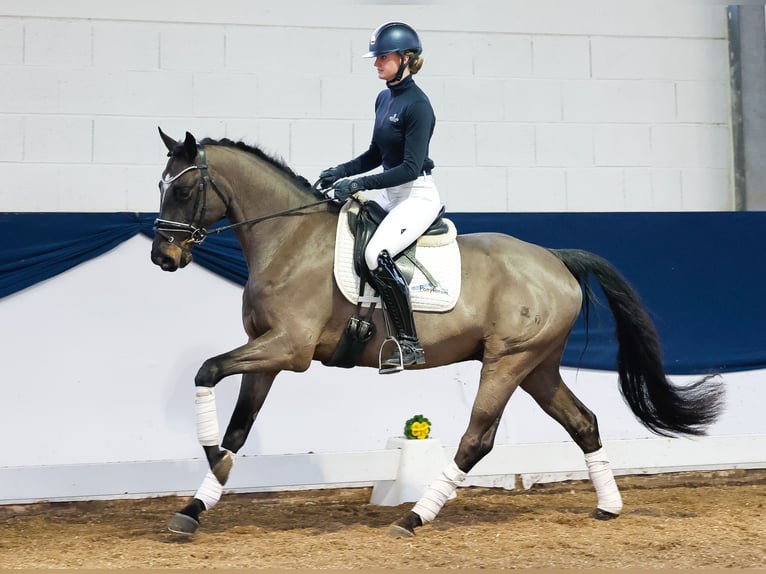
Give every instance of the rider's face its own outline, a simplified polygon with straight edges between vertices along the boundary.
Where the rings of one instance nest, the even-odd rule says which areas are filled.
[[[375,57],[374,65],[378,73],[378,78],[388,82],[395,78],[401,62],[401,56],[397,53],[390,53]],[[405,76],[408,71],[409,70],[405,70]]]

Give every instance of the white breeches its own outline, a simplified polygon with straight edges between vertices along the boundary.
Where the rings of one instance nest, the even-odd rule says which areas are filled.
[[[422,175],[415,180],[399,186],[382,190],[378,195],[371,198],[388,212],[367,246],[365,253],[366,264],[371,271],[378,267],[378,254],[385,249],[392,258],[418,239],[433,222],[441,210],[442,205],[438,191],[430,175]]]

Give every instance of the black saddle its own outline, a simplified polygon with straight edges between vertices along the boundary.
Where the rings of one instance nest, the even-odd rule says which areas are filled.
[[[364,256],[365,250],[374,233],[387,214],[386,210],[374,201],[370,200],[359,204],[359,212],[348,211],[348,224],[351,232],[355,239],[353,257],[355,271],[359,276],[369,283],[368,270]],[[417,241],[415,241],[393,259],[408,284],[414,275],[415,265],[415,250]],[[443,219],[445,209],[443,205],[436,218],[429,227],[422,235],[427,236],[436,236],[448,233],[449,227]]]

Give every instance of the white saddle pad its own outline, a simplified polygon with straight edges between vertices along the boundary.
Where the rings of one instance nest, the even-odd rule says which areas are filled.
[[[461,284],[461,267],[460,254],[456,239],[457,235],[455,225],[445,217],[449,230],[448,234],[430,237],[426,236],[419,238],[415,257],[436,281],[438,285],[433,285],[417,267],[410,283],[410,297],[413,310],[431,312],[446,312],[454,307],[460,294]],[[356,304],[359,297],[359,278],[355,271],[353,261],[354,238],[348,226],[348,214],[350,210],[358,211],[358,205],[354,202],[347,202],[340,211],[336,235],[334,270],[334,277],[340,290],[349,302]],[[373,300],[379,301],[370,285],[366,285],[362,305],[367,305]]]

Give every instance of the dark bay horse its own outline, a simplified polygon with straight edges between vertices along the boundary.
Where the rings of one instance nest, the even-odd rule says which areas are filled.
[[[702,434],[721,409],[723,388],[709,376],[689,385],[677,386],[666,378],[655,328],[634,291],[608,261],[582,250],[550,250],[497,232],[457,236],[462,263],[462,292],[455,307],[447,313],[415,312],[417,330],[426,353],[426,369],[468,360],[482,362],[480,382],[466,429],[454,459],[416,505],[389,529],[393,535],[408,536],[435,516],[465,476],[492,449],[497,428],[509,398],[519,386],[531,395],[544,411],[562,426],[582,450],[599,501],[591,516],[602,519],[617,517],[623,505],[599,436],[596,416],[573,395],[559,375],[560,361],[570,332],[582,308],[587,311],[591,293],[587,281],[591,276],[599,283],[614,316],[619,347],[616,363],[621,391],[634,416],[654,433],[669,436]],[[198,142],[188,131],[184,140],[176,141],[159,130],[170,156],[160,181],[161,203],[151,255],[153,263],[170,272],[189,264],[194,246],[206,237],[209,226],[227,216],[235,231],[250,273],[244,289],[242,315],[247,340],[242,346],[204,361],[195,378],[198,437],[211,468],[191,502],[171,519],[168,528],[177,533],[194,534],[202,512],[218,502],[233,463],[233,455],[242,447],[279,371],[305,371],[314,360],[326,362],[332,355],[354,307],[339,291],[332,274],[338,209],[317,200],[309,182],[258,149],[228,140]],[[240,392],[226,432],[220,441],[213,388],[225,377],[242,374]],[[382,314],[378,309],[373,316],[378,329],[359,360],[361,366],[378,367],[378,350],[386,334]]]

